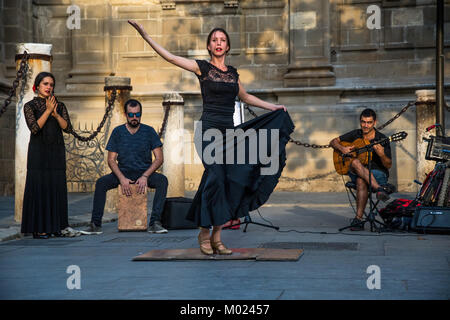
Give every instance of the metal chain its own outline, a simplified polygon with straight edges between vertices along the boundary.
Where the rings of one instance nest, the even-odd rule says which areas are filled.
[[[86,142],[91,140],[95,138],[103,127],[108,116],[113,107],[116,97],[116,90],[114,87],[111,94],[111,98],[108,102],[108,106],[107,106],[105,114],[101,122],[95,131],[88,137],[83,137],[77,134],[74,130],[72,126],[70,126],[69,131],[70,135],[71,134],[77,139],[81,141]],[[168,105],[165,105],[165,111],[161,128],[158,134],[161,137],[165,130],[167,126],[169,112],[170,110],[170,104],[166,104]]]
[[[255,117],[256,119],[257,115],[253,110],[250,109],[250,108],[246,103],[245,105],[245,109],[247,109],[251,115]]]
[[[23,54],[23,58],[21,61],[19,69],[17,73],[16,79],[14,81],[11,89],[10,89],[8,98],[4,101],[4,105],[3,106],[0,110],[0,118],[6,110],[8,106],[11,102],[12,101],[12,97],[15,96],[17,87],[18,87],[20,80],[22,80],[24,86],[26,83],[26,78],[28,70],[28,64],[29,54],[25,50]]]
[[[329,148],[332,146],[328,145],[321,145],[305,143],[302,142],[297,140],[292,140],[294,139],[290,138],[289,142],[294,143],[299,146],[301,146],[313,148],[318,149]],[[252,116],[257,117],[256,113],[254,111],[250,109],[248,105],[245,105],[245,109],[247,109]]]
[[[381,126],[376,129],[381,130],[383,129],[397,119],[413,105],[415,105],[415,101],[411,101],[404,107],[403,107],[401,111]],[[329,145],[321,145],[305,143],[302,142],[297,140],[293,140],[292,137],[289,141],[289,142],[294,143],[299,146],[310,148],[318,149],[331,148],[331,146]],[[257,117],[256,113],[252,110],[250,109],[248,105],[245,105],[245,109],[247,109],[249,113],[255,117]]]
[[[415,101],[410,101],[401,111],[392,118],[386,122],[386,123],[376,129],[381,130],[383,129],[397,119],[413,105],[415,104]]]
[[[299,183],[297,182],[309,182],[314,180],[321,179],[325,178],[335,173],[337,171],[333,170],[323,174],[319,174],[312,177],[300,178],[301,179],[286,177],[280,177],[283,181]]]
[[[299,146],[308,147],[312,148],[317,149],[331,148],[331,146],[329,145],[321,145],[305,143],[302,142],[297,140],[293,140],[292,138],[287,142],[290,142],[295,144]]]
[[[68,132],[74,136],[78,140],[83,142],[87,142],[94,139],[96,137],[103,127],[109,115],[109,114],[113,108],[115,100],[116,100],[116,89],[112,89],[111,96],[111,98],[109,99],[107,107],[104,116],[102,120],[95,131],[87,137],[80,136],[79,134],[75,132],[69,121],[69,125]]]
[[[168,117],[170,109],[170,104],[166,104],[165,106],[164,104],[164,115],[163,120],[159,133],[158,132],[159,137],[163,137],[162,136],[165,130],[167,125]]]

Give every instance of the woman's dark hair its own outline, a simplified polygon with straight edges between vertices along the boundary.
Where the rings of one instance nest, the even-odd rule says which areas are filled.
[[[222,28],[218,27],[211,30],[211,31],[208,36],[206,44],[206,47],[208,51],[210,56],[211,56],[211,53],[209,49],[208,50],[208,46],[211,40],[212,35],[217,31],[219,31],[225,34],[227,39],[228,50],[225,52],[228,53],[231,48],[231,46],[230,39],[228,33]]]
[[[362,117],[372,117],[375,122],[376,120],[376,115],[375,111],[369,108],[367,108],[363,110],[360,115],[360,121]]]
[[[128,106],[134,107],[139,106],[140,108],[140,112],[142,112],[142,107],[141,103],[137,100],[133,99],[130,99],[126,101],[124,105],[124,110],[126,114],[128,112],[127,107],[128,109]]]
[[[53,74],[49,72],[40,72],[36,77],[34,83],[34,90],[37,90],[37,88],[44,78],[49,77],[51,77],[53,79],[54,83],[54,88],[56,84],[55,78]]]

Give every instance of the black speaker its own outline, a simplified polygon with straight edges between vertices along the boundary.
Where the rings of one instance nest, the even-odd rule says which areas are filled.
[[[411,227],[417,231],[421,232],[430,233],[450,233],[450,207],[416,207],[412,222]]]
[[[165,229],[195,229],[199,227],[195,223],[185,218],[189,210],[192,203],[193,199],[181,197],[171,197],[166,199],[164,210],[161,217],[161,223]]]

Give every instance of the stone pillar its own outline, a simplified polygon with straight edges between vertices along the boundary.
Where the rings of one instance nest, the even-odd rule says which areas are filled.
[[[130,93],[132,89],[131,85],[131,79],[127,77],[105,77],[105,85],[104,89],[105,91],[106,107],[113,91],[113,89],[116,89],[116,99],[111,114],[109,129],[106,133],[105,141],[107,143],[111,134],[113,129],[118,126],[127,122],[123,106],[128,99],[130,99]],[[118,198],[117,193],[117,189],[108,190],[105,206],[105,212],[113,213],[117,213],[117,202]],[[105,163],[104,174],[109,174],[111,171],[107,163],[108,153],[105,149],[104,155]]]
[[[168,179],[169,183],[167,197],[184,197],[185,188],[185,184],[184,141],[184,100],[177,92],[164,95],[163,100],[163,106],[170,109],[166,127],[163,136],[163,152],[164,158],[163,169],[163,173]]]
[[[425,160],[425,157],[428,143],[422,139],[432,135],[436,136],[436,128],[429,132],[426,132],[426,128],[434,124],[436,120],[435,95],[435,90],[416,90],[416,132],[417,154],[417,159],[416,178],[422,183],[426,176],[435,166],[435,161]]]
[[[290,87],[331,86],[335,85],[335,76],[330,59],[330,5],[329,0],[306,1],[300,0],[290,0],[289,5],[290,35],[289,52],[290,50],[290,58],[288,70],[284,77],[284,87]]]
[[[28,145],[30,137],[30,131],[25,121],[23,108],[26,103],[34,98],[33,86],[35,77],[42,71],[51,72],[51,62],[52,58],[51,53],[52,45],[47,44],[27,43],[21,43],[16,46],[16,70],[20,69],[20,64],[23,52],[27,51],[30,55],[28,62],[29,67],[27,77],[27,81],[25,86],[21,83],[16,92],[16,127],[15,150],[15,212],[14,217],[15,221],[20,222],[22,218],[23,199],[27,169],[27,159]]]

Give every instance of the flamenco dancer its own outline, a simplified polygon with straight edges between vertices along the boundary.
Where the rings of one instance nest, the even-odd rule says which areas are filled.
[[[58,237],[62,236],[61,231],[69,226],[68,221],[68,213],[65,147],[62,131],[68,132],[70,120],[66,106],[57,100],[54,95],[55,79],[54,75],[48,72],[40,72],[35,79],[33,89],[37,95],[24,105],[24,114],[27,126],[30,130],[30,138],[27,157],[27,171],[23,203],[21,233],[32,233],[34,239],[47,239],[52,235]]]
[[[165,60],[181,68],[196,74],[200,83],[203,102],[203,112],[200,119],[201,123],[202,137],[208,129],[218,129],[225,137],[226,129],[234,129],[233,120],[234,107],[236,96],[245,103],[271,111],[236,127],[245,131],[249,129],[257,130],[262,129],[278,131],[279,149],[274,151],[277,155],[277,171],[270,175],[261,175],[261,169],[264,165],[259,161],[255,164],[231,164],[224,161],[208,163],[201,157],[205,170],[187,217],[189,219],[196,222],[200,229],[198,240],[201,252],[206,255],[219,254],[229,255],[233,252],[221,242],[221,234],[222,226],[228,221],[248,216],[249,212],[256,209],[266,202],[273,190],[277,184],[286,160],[285,147],[294,128],[292,121],[283,105],[276,105],[262,100],[246,92],[239,79],[239,74],[235,68],[225,64],[225,58],[230,49],[230,40],[226,31],[221,28],[214,28],[209,34],[205,44],[210,56],[210,60],[194,60],[174,55],[155,42],[147,33],[142,26],[134,21],[127,21],[134,27],[148,44]],[[201,155],[212,142],[202,140],[201,149]],[[225,147],[223,154],[225,160]]]

